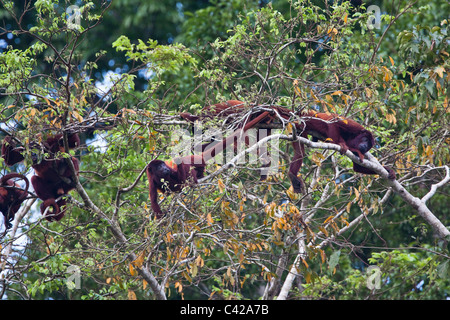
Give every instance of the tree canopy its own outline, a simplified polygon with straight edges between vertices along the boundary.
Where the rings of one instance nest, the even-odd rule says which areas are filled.
[[[251,1],[233,0],[187,1],[121,0],[112,1],[0,0],[0,136],[11,136],[24,147],[24,161],[11,167],[0,159],[1,177],[11,172],[32,176],[34,160],[47,156],[32,145],[50,135],[79,133],[82,145],[58,154],[63,158],[76,157],[81,163],[78,177],[72,169],[75,189],[68,194],[66,214],[60,222],[49,222],[40,214],[40,200],[32,189],[8,230],[2,222],[0,238],[0,298],[9,300],[32,299],[136,300],[153,299],[448,299],[450,292],[449,213],[450,149],[450,68],[449,1],[361,1],[297,0]],[[359,123],[374,134],[376,142],[363,164],[375,170],[377,175],[363,175],[352,170],[353,153],[341,154],[336,144],[311,141],[297,135],[292,124],[293,118],[272,130],[266,140],[273,165],[266,180],[260,180],[261,161],[253,151],[262,144],[243,146],[239,158],[229,149],[207,164],[206,176],[178,193],[160,194],[160,204],[166,215],[158,220],[151,209],[145,168],[152,159],[171,160],[182,152],[194,153],[195,137],[192,124],[179,117],[182,111],[200,115],[204,107],[228,100],[240,100],[257,109],[277,105],[296,112],[306,110],[336,114]],[[290,142],[297,139],[305,145],[306,154],[301,172],[307,191],[302,194],[294,193],[287,175],[294,152]],[[201,128],[226,136],[246,119],[240,117],[216,118],[204,120]],[[397,178],[391,181],[381,165],[393,168]]]

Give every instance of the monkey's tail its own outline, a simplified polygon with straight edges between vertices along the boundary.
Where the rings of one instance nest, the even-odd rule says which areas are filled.
[[[63,212],[61,212],[60,207],[54,198],[50,198],[42,202],[40,207],[41,211],[41,213],[45,216],[46,220],[51,221],[59,221],[63,216]],[[47,212],[46,214],[46,209],[49,207],[53,208],[53,212]]]
[[[27,177],[25,175],[14,172],[12,173],[7,174],[0,179],[0,185],[2,186],[6,185],[7,181],[14,178],[18,178],[24,181],[25,183],[24,193],[23,191],[22,194],[17,200],[20,201],[22,200],[27,196],[29,187],[29,181]]]

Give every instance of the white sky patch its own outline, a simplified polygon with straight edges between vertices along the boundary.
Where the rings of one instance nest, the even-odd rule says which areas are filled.
[[[95,152],[99,152],[102,153],[106,152],[108,147],[108,143],[105,137],[106,135],[106,133],[100,132],[96,134],[95,135],[92,139],[86,140],[86,142],[87,146],[92,147],[94,148]]]
[[[155,74],[155,73],[150,67],[150,63],[146,65],[148,68],[140,70],[138,73],[140,77],[145,78],[143,79],[148,80],[152,78]]]
[[[95,85],[97,89],[104,93],[108,92],[121,77],[121,74],[117,73],[113,71],[110,70],[105,73],[103,77],[103,81],[96,81]]]

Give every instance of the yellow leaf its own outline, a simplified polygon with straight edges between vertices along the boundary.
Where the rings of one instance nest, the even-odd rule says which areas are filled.
[[[277,203],[273,202],[271,203],[265,207],[265,211],[268,216],[273,217],[275,213],[276,205],[276,204]],[[293,189],[291,185],[292,191],[290,192],[293,192]]]
[[[305,279],[306,283],[311,283],[311,272],[306,272],[305,275]]]
[[[325,263],[326,259],[326,255],[324,250],[320,249],[320,251],[322,263]]]
[[[430,157],[432,154],[433,156],[433,151],[430,145],[428,145],[425,150],[427,156]]]
[[[348,213],[350,213],[350,209],[352,204],[352,202],[349,202],[346,207],[347,214]]]
[[[318,227],[321,232],[327,237],[328,237],[328,231],[322,226],[320,226]]]
[[[46,241],[47,244],[50,245],[54,242],[54,238],[51,236],[47,238]]]
[[[232,277],[231,268],[230,266],[227,270],[226,275],[227,273],[227,276],[231,278]]]
[[[344,23],[347,23],[348,15],[349,14],[345,14],[344,19]]]
[[[169,243],[173,241],[173,237],[171,232],[170,231],[166,233],[165,237],[167,242]]]
[[[356,199],[358,199],[360,195],[359,191],[355,188],[353,188],[355,192]]]
[[[445,71],[445,69],[441,66],[439,66],[435,68],[434,71],[434,72],[438,74],[440,78],[443,78],[443,74]]]
[[[137,297],[134,291],[130,290],[128,290],[128,300],[137,300]]]
[[[132,276],[136,276],[137,274],[137,272],[134,267],[132,263],[130,263],[129,266],[129,271]]]
[[[196,262],[199,267],[203,267],[204,265],[204,260],[200,257],[202,256],[198,256],[196,260]]]
[[[223,179],[219,179],[218,182],[219,191],[222,193],[223,193],[225,189],[225,185],[222,180]]]
[[[341,221],[348,226],[349,226],[349,222],[345,219],[347,218],[341,217]]]
[[[212,225],[214,221],[213,220],[211,214],[212,213],[208,213],[206,219],[209,225]]]
[[[334,218],[334,215],[332,215],[328,217],[323,223],[324,224],[328,223],[328,222]]]
[[[288,123],[286,127],[286,130],[288,134],[291,134],[293,131],[293,127],[291,123]]]
[[[142,251],[141,253],[132,263],[136,266],[140,268],[143,264],[145,259],[145,251]]]
[[[392,66],[394,66],[394,61],[392,57],[390,55],[389,58]]]
[[[309,266],[304,258],[303,260],[302,258],[302,263],[307,267],[305,268],[309,268]]]
[[[292,186],[291,185],[287,191],[286,189],[286,193],[291,200],[294,200],[295,198],[295,194]]]
[[[327,32],[329,34],[331,34],[336,35],[338,32],[339,31],[335,28],[329,28]]]
[[[181,283],[177,281],[174,286],[176,290],[177,288],[178,290],[178,292],[182,292],[183,288],[182,284]]]
[[[83,120],[83,118],[78,112],[74,111],[73,110],[72,115],[81,123]]]
[[[314,152],[311,158],[311,159],[316,165],[320,167],[322,165],[321,160],[324,160],[324,158],[322,154],[317,152]]]

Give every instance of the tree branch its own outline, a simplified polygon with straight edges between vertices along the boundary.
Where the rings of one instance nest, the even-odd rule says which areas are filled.
[[[432,228],[435,235],[441,239],[445,239],[446,237],[450,237],[450,232],[442,223],[428,208],[425,203],[431,196],[430,192],[422,200],[412,195],[396,180],[389,180],[388,178],[389,174],[385,168],[381,166],[375,157],[368,152],[364,155],[368,158],[362,161],[350,151],[346,151],[345,155],[355,162],[365,167],[374,171],[386,180],[390,187],[418,212],[421,216]],[[252,152],[269,141],[275,139],[280,139],[293,141],[293,137],[282,134],[275,134],[262,139],[247,149],[241,152],[220,168],[211,174],[199,180],[200,183],[216,176],[234,166],[236,162],[248,152]],[[314,148],[326,149],[340,151],[340,146],[335,144],[318,142],[314,142],[308,139],[301,137],[297,137],[297,140],[309,147]],[[433,187],[431,192],[448,181],[447,177],[442,182]]]

